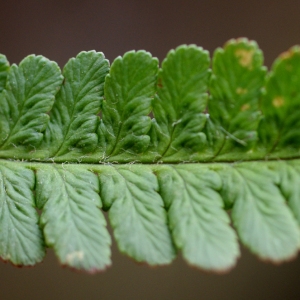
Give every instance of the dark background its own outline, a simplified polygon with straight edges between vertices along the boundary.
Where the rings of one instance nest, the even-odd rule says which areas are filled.
[[[162,60],[170,49],[185,43],[194,43],[212,52],[231,38],[246,37],[256,40],[264,52],[266,64],[269,68],[272,62],[279,54],[295,44],[300,44],[300,1],[224,1],[220,0],[202,1],[198,0],[174,1],[141,1],[136,0],[118,1],[28,1],[2,0],[0,7],[0,52],[6,55],[11,63],[18,63],[28,54],[40,54],[58,62],[61,67],[72,57],[81,51],[94,49],[103,52],[110,61],[127,51],[134,49],[145,49]],[[93,276],[74,272],[60,267],[51,250],[49,251],[45,261],[33,268],[16,269],[9,264],[0,263],[0,299],[134,299],[266,299],[300,299],[300,259],[279,266],[275,266],[258,261],[255,257],[244,250],[236,268],[227,275],[217,275],[207,274],[187,266],[179,257],[171,266],[152,269],[137,264],[119,253],[114,244],[113,249],[113,266],[105,272]]]

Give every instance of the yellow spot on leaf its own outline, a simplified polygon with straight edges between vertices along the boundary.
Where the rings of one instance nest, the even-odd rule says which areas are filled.
[[[249,109],[250,107],[250,105],[249,104],[245,104],[241,107],[241,111],[245,111]]]
[[[249,69],[252,69],[252,65],[253,59],[254,50],[251,50],[239,49],[235,51],[235,56],[239,59],[239,63],[240,65]]]
[[[236,89],[236,93],[240,95],[245,94],[249,91],[246,89],[244,89],[239,87]]]
[[[282,107],[284,104],[285,103],[284,98],[280,97],[277,97],[273,99],[272,103],[274,107]]]
[[[83,260],[84,256],[84,252],[82,251],[75,251],[71,253],[70,253],[66,256],[66,260],[68,264],[73,264],[71,263],[75,260]]]

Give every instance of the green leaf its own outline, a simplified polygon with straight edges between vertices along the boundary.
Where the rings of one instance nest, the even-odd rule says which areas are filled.
[[[49,118],[47,113],[52,107],[54,100],[54,96],[57,92],[60,86],[62,79],[59,68],[55,62],[50,61],[42,56],[38,56],[30,55],[23,60],[19,66],[12,65],[9,71],[5,90],[0,94],[0,150],[10,150],[21,145],[25,145],[33,150],[41,141],[43,137],[42,133],[46,128]]]
[[[153,102],[153,113],[155,118],[153,121],[152,140],[153,144],[151,151],[156,153],[155,160],[159,160],[167,162],[171,162],[178,160],[184,161],[190,159],[191,155],[204,149],[206,139],[205,135],[201,132],[206,122],[206,117],[204,111],[207,105],[207,85],[210,73],[208,68],[210,61],[208,52],[200,48],[193,45],[189,46],[179,46],[176,50],[171,50],[162,64],[162,68],[159,72],[157,87],[157,93]]]
[[[127,53],[122,57],[116,58],[111,67],[110,74],[106,77],[105,84],[105,99],[102,106],[102,121],[98,132],[103,150],[105,153],[105,158],[109,158],[110,161],[127,161],[132,158],[131,154],[144,152],[147,148],[151,139],[147,134],[151,126],[151,118],[148,116],[151,110],[151,100],[155,93],[155,84],[158,68],[158,60],[145,51],[132,51]]]
[[[249,41],[246,39],[240,39],[236,40],[230,40],[224,47],[224,49],[219,48],[214,53],[212,70],[213,72],[209,88],[211,96],[208,104],[208,109],[210,117],[207,127],[207,132],[209,144],[212,149],[214,157],[222,157],[219,159],[226,159],[227,152],[245,152],[252,148],[257,139],[257,132],[258,123],[261,117],[258,106],[265,78],[266,68],[262,66],[263,60],[263,56],[262,52],[254,41]]]
[[[264,114],[264,119],[260,126],[260,135],[263,146],[266,148],[269,155],[273,152],[285,150],[282,153],[289,153],[290,148],[294,148],[297,154],[299,153],[300,139],[300,115],[299,111],[300,107],[300,91],[299,87],[300,77],[300,46],[295,46],[288,51],[282,54],[274,63],[266,84],[266,92],[262,100],[262,110]]]
[[[17,163],[1,161],[0,164],[0,255],[3,260],[11,262],[16,265],[32,266],[43,259],[45,253],[42,233],[38,225],[38,215],[34,207],[34,200],[33,191],[35,183],[34,172],[23,167]]]
[[[107,231],[105,218],[99,209],[102,205],[99,196],[99,184],[97,176],[85,168],[79,166],[49,165],[42,165],[37,170],[37,184],[36,191],[38,208],[42,209],[41,222],[43,228],[47,246],[53,247],[61,263],[80,270],[84,270],[92,273],[104,269],[110,265],[110,247],[111,241]]]
[[[287,201],[288,204],[294,214],[299,225],[300,225],[300,184],[299,186],[300,180],[300,162],[297,160],[293,160],[284,162],[283,161],[274,163],[270,167],[278,174],[279,178],[278,185],[280,189],[282,194]]]
[[[9,68],[9,62],[7,60],[6,56],[0,54],[0,92],[2,92],[5,87],[7,78],[7,76]]]
[[[145,51],[131,51],[115,60],[108,75],[109,64],[102,53],[82,52],[68,62],[63,71],[64,81],[56,64],[40,56],[31,55],[10,68],[4,56],[0,56],[0,159],[7,159],[0,162],[0,257],[18,265],[32,265],[41,260],[44,254],[44,246],[53,247],[61,263],[76,269],[91,272],[101,271],[110,265],[110,238],[107,231],[105,219],[100,209],[103,205],[108,214],[120,250],[138,261],[154,265],[170,264],[179,249],[188,263],[205,270],[217,272],[226,271],[234,265],[239,254],[236,235],[230,225],[230,219],[225,210],[231,210],[231,216],[241,241],[261,258],[277,263],[293,258],[299,249],[300,201],[300,144],[298,112],[300,108],[300,46],[294,47],[276,60],[271,71],[267,77],[262,54],[255,42],[239,39],[232,40],[214,54],[212,72],[208,52],[195,46],[181,46],[170,52],[158,72],[158,61]],[[39,222],[35,207],[42,210]]]
[[[129,166],[123,166],[118,167],[98,167],[99,176],[101,185],[101,192],[100,194],[106,208],[109,209],[109,218],[114,231],[114,235],[118,244],[120,251],[129,255],[139,262],[145,262],[151,265],[169,264],[175,256],[175,252],[167,224],[167,217],[163,202],[158,192],[158,184],[157,179],[148,166]]]
[[[267,164],[257,162],[243,163],[237,165],[225,174],[230,177],[233,171],[236,177],[235,184],[231,186],[232,191],[231,193],[233,203],[232,214],[233,222],[243,243],[250,248],[251,251],[257,254],[260,258],[277,263],[293,258],[297,253],[300,242],[299,239],[299,228],[278,188],[278,175],[270,170]]]
[[[160,188],[160,192],[168,210],[169,223],[176,246],[181,249],[184,257],[189,264],[199,267],[205,270],[221,272],[227,270],[235,265],[236,260],[239,255],[239,249],[236,236],[234,232],[229,225],[230,221],[229,217],[223,209],[223,202],[218,192],[222,185],[220,177],[214,172],[205,167],[201,167],[196,165],[178,165],[176,166],[160,166],[156,167]]]
[[[63,69],[64,82],[60,91],[57,96],[51,115],[51,119],[47,129],[44,147],[50,148],[50,157],[56,157],[65,155],[66,159],[72,159],[72,150],[78,150],[80,155],[87,152],[92,152],[97,147],[98,139],[96,132],[99,122],[98,114],[103,96],[104,79],[109,69],[109,63],[104,57],[103,53],[98,53],[94,51],[82,52],[78,54],[76,58],[71,58]]]

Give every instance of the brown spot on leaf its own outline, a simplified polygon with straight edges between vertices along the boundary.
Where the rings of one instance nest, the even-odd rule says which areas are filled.
[[[253,59],[254,50],[251,50],[239,49],[235,51],[235,55],[239,60],[239,64],[244,67],[250,69],[252,69],[252,65]]]
[[[246,89],[244,89],[240,87],[239,86],[236,90],[236,94],[243,95],[241,94],[245,94],[249,91]]]
[[[250,105],[249,104],[245,104],[241,107],[241,111],[245,111],[249,109],[250,107]]]
[[[160,78],[158,78],[158,82],[157,85],[160,89],[161,88],[163,87],[162,83],[162,79]]]
[[[274,98],[272,102],[273,106],[279,108],[277,107],[282,107],[284,104],[285,103],[284,98],[279,96],[279,97]]]

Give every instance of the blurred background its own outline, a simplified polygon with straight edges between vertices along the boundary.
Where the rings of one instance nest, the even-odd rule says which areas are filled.
[[[300,0],[273,1],[269,0],[261,1],[188,0],[182,1],[177,0],[169,1],[160,0],[144,1],[132,0],[88,1],[22,1],[10,0],[1,2],[0,11],[0,31],[1,35],[0,52],[6,55],[11,63],[18,63],[29,54],[41,54],[59,63],[61,67],[72,57],[82,50],[93,50],[102,51],[110,61],[130,50],[145,49],[161,60],[165,57],[169,50],[181,44],[196,44],[212,52],[221,46],[230,38],[246,37],[256,40],[265,54],[265,64],[269,67],[278,55],[292,46],[300,43]],[[261,262],[246,250],[242,249],[242,256],[235,269],[226,275],[207,274],[187,266],[180,257],[170,266],[153,269],[136,263],[119,253],[114,243],[113,248],[113,266],[103,273],[95,275],[82,274],[60,267],[51,249],[44,262],[33,268],[18,269],[8,264],[0,263],[0,299],[67,299],[164,299],[168,300],[187,299],[300,299],[300,258],[279,266],[275,266]]]

